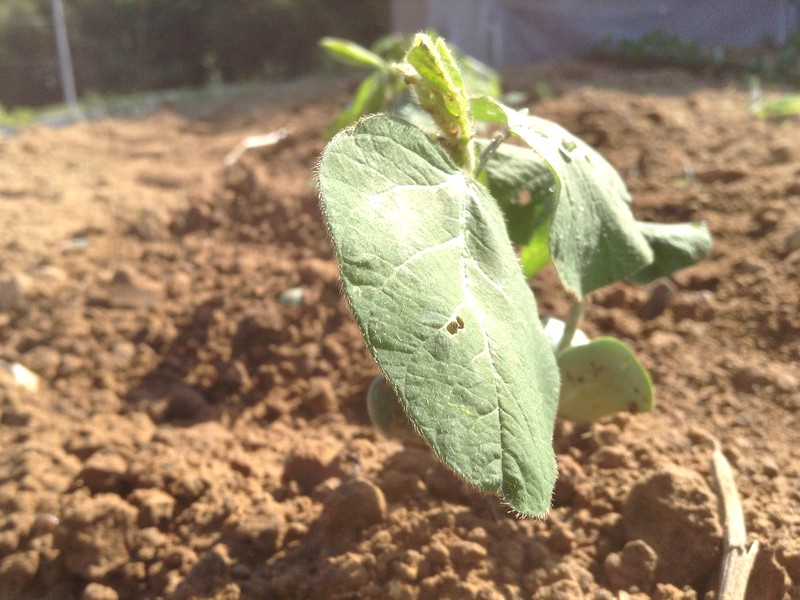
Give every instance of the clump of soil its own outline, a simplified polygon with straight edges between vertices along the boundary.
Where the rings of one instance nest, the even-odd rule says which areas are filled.
[[[511,75],[511,88],[546,82],[556,97],[531,107],[591,142],[621,171],[635,199],[638,218],[668,222],[707,219],[716,239],[712,258],[664,283],[641,289],[621,283],[596,293],[585,329],[628,339],[654,376],[659,407],[649,415],[612,417],[593,424],[558,423],[556,438],[560,474],[551,515],[545,520],[515,520],[497,500],[480,495],[459,482],[423,448],[384,439],[370,427],[363,398],[376,370],[339,294],[337,269],[318,211],[312,170],[324,143],[322,133],[342,99],[340,82],[295,83],[252,101],[191,118],[163,111],[140,120],[86,123],[59,130],[32,127],[0,145],[0,359],[0,566],[0,598],[537,598],[651,598],[682,600],[711,597],[717,585],[722,529],[709,469],[712,436],[720,440],[735,470],[750,535],[762,544],[749,598],[800,598],[800,437],[800,305],[800,121],[759,121],[748,112],[747,93],[672,71],[626,72],[574,64]],[[223,157],[245,136],[291,126],[288,138],[224,168]],[[563,316],[567,302],[551,272],[534,284],[541,310]],[[40,377],[20,386],[10,369],[15,361]]]

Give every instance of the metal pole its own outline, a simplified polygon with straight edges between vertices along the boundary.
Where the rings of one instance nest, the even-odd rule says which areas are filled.
[[[70,115],[73,119],[78,120],[82,117],[77,102],[77,96],[74,75],[68,40],[64,8],[61,0],[52,0],[52,8],[59,63],[59,67],[64,98],[66,104]]]

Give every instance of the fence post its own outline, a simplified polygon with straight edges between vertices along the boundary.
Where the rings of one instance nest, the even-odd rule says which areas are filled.
[[[76,89],[73,69],[67,33],[65,15],[62,0],[52,0],[52,8],[59,63],[60,76],[64,98],[70,117],[74,120],[79,120],[82,116],[78,105]]]

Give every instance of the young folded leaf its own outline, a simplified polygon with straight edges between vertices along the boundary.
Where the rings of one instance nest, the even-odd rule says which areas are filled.
[[[471,140],[474,133],[474,125],[470,112],[467,92],[459,69],[446,43],[440,38],[433,38],[426,34],[418,34],[406,56],[406,64],[414,69],[406,77],[406,81],[414,90],[423,109],[431,115],[443,134],[443,144],[456,164],[470,174],[474,170],[475,160]]]
[[[357,68],[387,70],[388,64],[380,56],[354,42],[339,38],[329,37],[325,37],[320,40],[319,45],[333,58],[343,63]]]

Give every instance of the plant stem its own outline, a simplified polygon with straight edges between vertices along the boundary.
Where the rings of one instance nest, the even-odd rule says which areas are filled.
[[[585,312],[587,303],[585,299],[574,300],[565,321],[565,326],[561,341],[559,342],[556,352],[556,354],[569,347],[576,332],[581,322]]]
[[[473,176],[476,180],[479,177],[492,155],[499,147],[510,135],[510,131],[507,127],[497,132],[494,136],[491,143],[484,149],[479,158]]]

